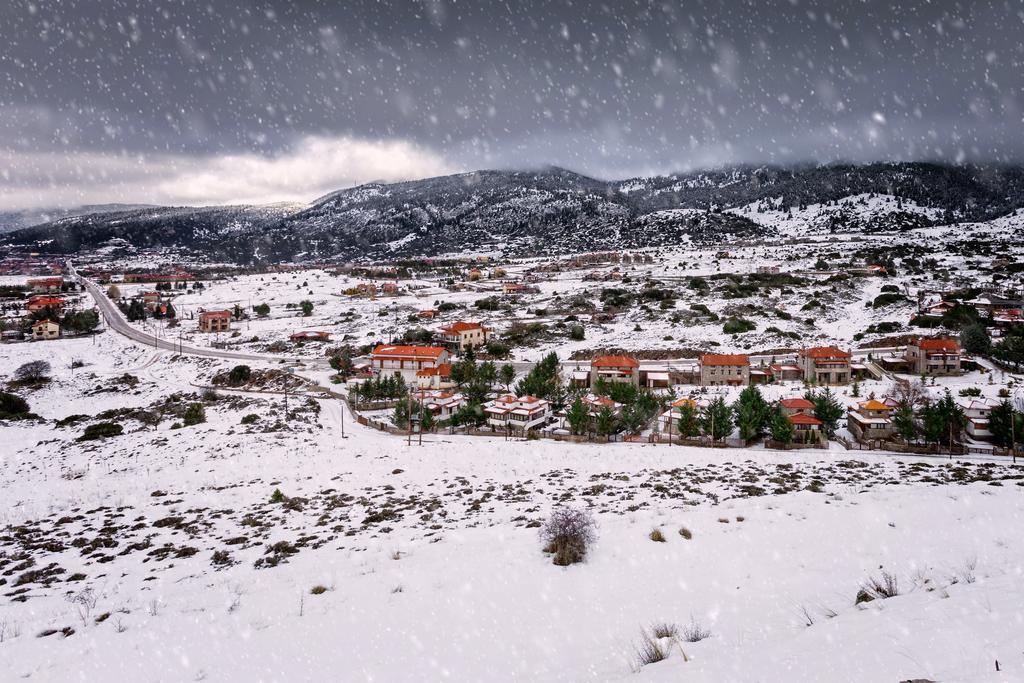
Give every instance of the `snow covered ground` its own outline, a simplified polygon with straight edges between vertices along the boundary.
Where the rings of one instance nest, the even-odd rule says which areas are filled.
[[[44,422],[0,422],[3,458],[0,462],[0,649],[5,679],[236,680],[670,680],[859,681],[922,678],[945,681],[1018,680],[1024,673],[1017,627],[1024,612],[1021,467],[975,459],[909,458],[834,450],[780,454],[759,449],[723,451],[637,444],[574,445],[430,434],[422,445],[356,426],[335,400],[291,395],[294,417],[285,421],[280,394],[230,393],[203,396],[202,386],[231,363],[153,352],[107,332],[95,339],[0,346],[0,367],[7,372],[45,351],[54,369],[49,384],[24,393]],[[542,552],[536,526],[560,504],[592,510],[600,536],[585,564],[560,569]],[[697,642],[663,640],[668,659],[642,667],[635,659],[642,631],[656,624],[699,625],[711,635]],[[854,606],[857,590],[884,570],[897,577],[900,596]],[[102,419],[121,422],[126,433],[100,441],[77,441],[85,426]],[[206,405],[206,423],[176,428],[175,406],[196,402]],[[124,412],[98,417],[101,412],[167,406],[167,415],[154,427]],[[92,416],[58,426],[55,420],[72,415]],[[650,540],[653,528],[662,529],[666,543]]]

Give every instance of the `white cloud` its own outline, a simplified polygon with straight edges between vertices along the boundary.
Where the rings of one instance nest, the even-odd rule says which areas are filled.
[[[272,157],[255,154],[232,154],[196,158],[179,155],[134,155],[90,152],[75,153],[0,151],[0,210],[73,206],[114,202],[183,205],[234,204],[264,204],[282,201],[304,202],[340,188],[376,180],[392,182],[451,173],[458,170],[437,153],[403,140],[371,140],[348,137],[306,136],[286,152]]]

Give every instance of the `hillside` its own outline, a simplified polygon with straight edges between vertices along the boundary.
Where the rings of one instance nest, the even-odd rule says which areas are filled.
[[[976,167],[902,163],[859,166],[841,165],[795,168],[746,167],[607,182],[555,167],[534,172],[484,171],[390,184],[373,183],[331,193],[307,206],[168,208],[131,209],[67,217],[4,235],[0,244],[50,253],[72,253],[121,240],[136,248],[173,248],[215,259],[241,263],[323,259],[341,260],[498,251],[515,256],[671,245],[687,240],[703,242],[776,235],[797,236],[806,233],[903,231],[962,221],[987,221],[1024,207],[1024,171],[1019,167]]]

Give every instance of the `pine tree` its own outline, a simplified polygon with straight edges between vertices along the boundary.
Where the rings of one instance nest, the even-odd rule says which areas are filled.
[[[917,439],[918,433],[918,428],[913,409],[909,403],[905,402],[901,402],[897,407],[892,417],[892,422],[895,433],[906,442],[909,443]]]
[[[713,440],[719,440],[728,436],[732,433],[734,428],[732,411],[722,397],[716,397],[703,413],[701,421],[702,430],[705,435],[711,436]]]
[[[827,388],[820,392],[816,392],[810,391],[805,394],[805,398],[815,404],[815,417],[822,421],[824,434],[829,438],[833,437],[838,426],[839,421],[843,414],[843,408],[829,388]]]
[[[771,436],[772,440],[780,443],[787,444],[791,443],[793,439],[795,430],[792,423],[778,405],[772,415],[770,426]]]
[[[741,440],[747,441],[761,434],[767,426],[770,416],[770,408],[755,385],[749,385],[741,393],[733,407],[736,417],[736,423],[739,428]]]
[[[566,414],[566,419],[570,427],[570,431],[574,434],[581,434],[588,430],[589,422],[589,412],[586,405],[578,395],[569,408]]]
[[[680,416],[677,422],[678,433],[681,438],[693,438],[699,436],[701,432],[701,426],[699,416],[697,411],[693,404],[689,403],[685,403],[679,408]]]
[[[617,419],[613,411],[610,406],[604,405],[599,411],[596,417],[596,430],[599,435],[607,437],[616,431],[617,423]]]

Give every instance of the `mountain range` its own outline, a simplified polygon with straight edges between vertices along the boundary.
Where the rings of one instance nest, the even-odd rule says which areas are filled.
[[[959,166],[917,162],[789,167],[742,167],[612,181],[599,180],[556,167],[533,171],[483,171],[388,184],[372,183],[334,192],[305,205],[187,207],[117,206],[67,215],[0,235],[0,246],[52,253],[71,253],[113,245],[142,249],[170,248],[216,260],[245,264],[326,259],[347,260],[496,252],[517,256],[670,245],[685,240],[700,242],[770,237],[778,230],[778,217],[811,211],[818,229],[836,232],[855,230],[907,230],[946,223],[990,220],[1024,207],[1024,166]],[[869,211],[855,210],[850,199],[884,195],[896,199]]]

